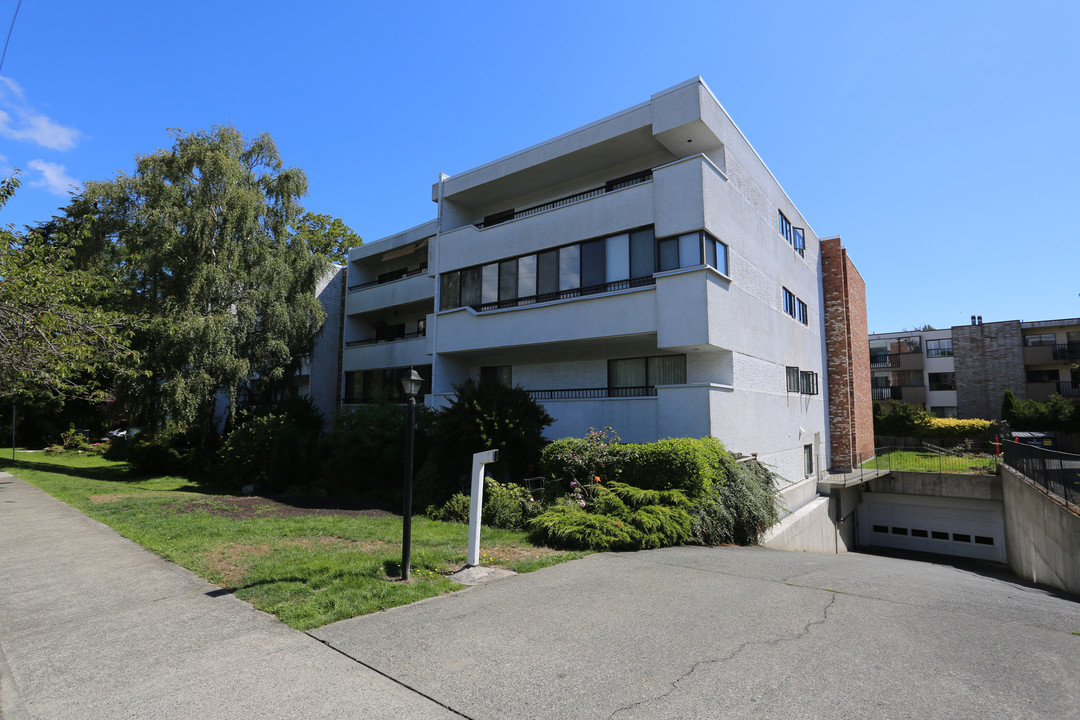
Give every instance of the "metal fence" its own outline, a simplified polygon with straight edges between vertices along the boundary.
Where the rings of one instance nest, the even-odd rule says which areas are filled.
[[[875,449],[875,457],[861,464],[860,469],[866,471],[890,471],[961,474],[992,475],[997,472],[997,457],[988,454],[960,453],[946,451],[924,446],[920,448],[906,447],[883,447]]]
[[[1048,450],[1039,447],[1006,440],[1003,444],[1004,463],[1013,468],[1051,493],[1074,505],[1080,505],[1080,455]]]

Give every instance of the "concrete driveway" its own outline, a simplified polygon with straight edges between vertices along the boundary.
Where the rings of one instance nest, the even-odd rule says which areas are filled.
[[[869,555],[816,555],[751,548],[676,548],[631,554],[603,554],[406,607],[327,626],[310,633],[343,652],[469,718],[1080,718],[1080,634],[1080,606],[1075,599],[948,565]]]

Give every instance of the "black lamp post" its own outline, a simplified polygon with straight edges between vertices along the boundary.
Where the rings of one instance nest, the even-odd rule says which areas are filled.
[[[413,471],[415,408],[415,398],[420,391],[423,379],[412,366],[409,370],[400,380],[407,399],[406,454],[405,461],[403,522],[403,542],[401,580],[406,581],[410,578]]]

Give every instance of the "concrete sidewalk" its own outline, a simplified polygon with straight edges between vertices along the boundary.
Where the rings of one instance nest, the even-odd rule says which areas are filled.
[[[454,718],[460,716],[347,657],[116,534],[112,530],[9,474],[0,473],[0,711],[4,720],[42,719],[153,718]]]

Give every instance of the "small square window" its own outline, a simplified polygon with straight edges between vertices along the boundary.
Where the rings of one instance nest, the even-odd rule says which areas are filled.
[[[797,310],[797,318],[802,324],[807,325],[808,323],[808,307],[806,303],[796,298]]]
[[[810,371],[802,371],[800,374],[800,393],[808,395],[818,395],[818,377],[817,373]]]

